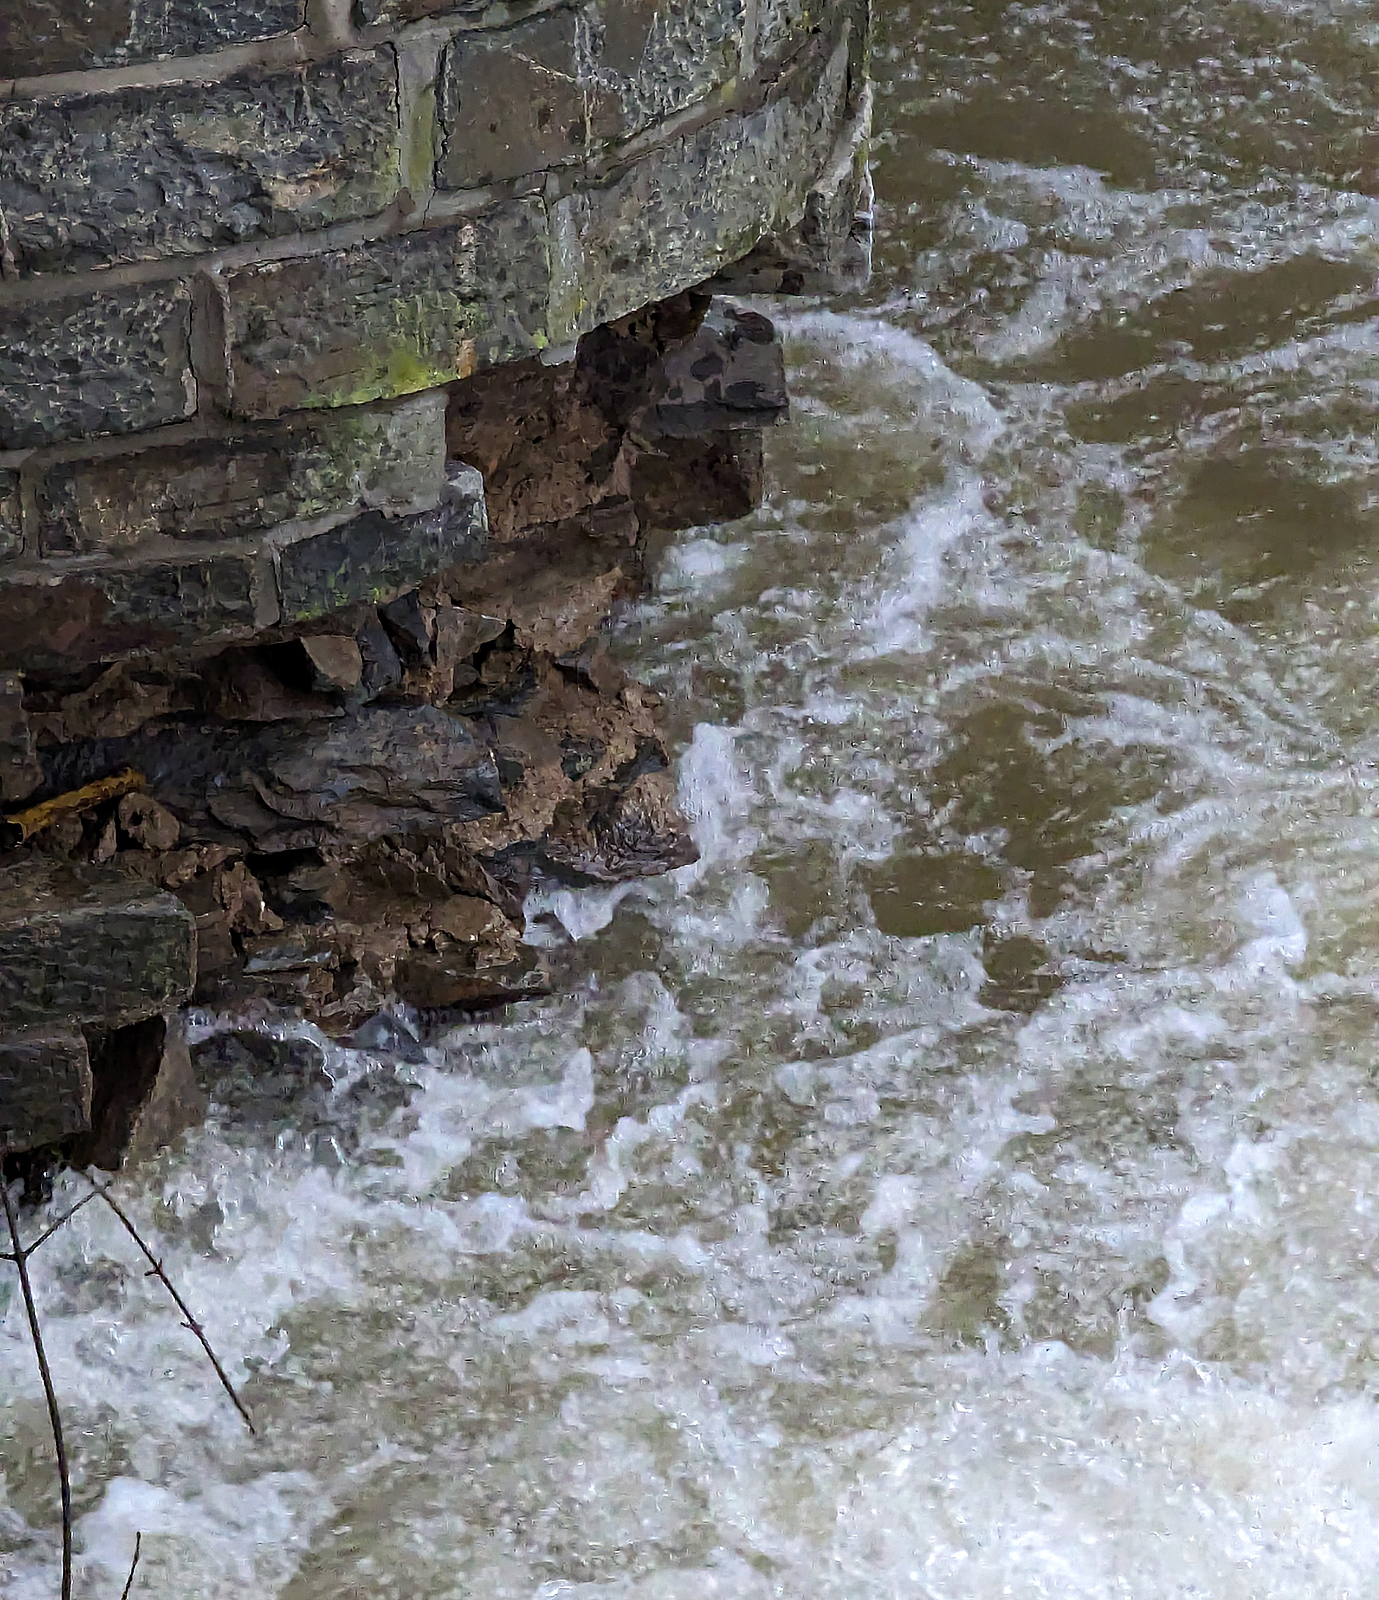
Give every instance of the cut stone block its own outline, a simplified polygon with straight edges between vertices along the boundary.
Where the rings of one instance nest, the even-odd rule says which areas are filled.
[[[357,602],[384,603],[435,574],[478,560],[485,550],[487,529],[482,476],[475,470],[456,461],[436,509],[415,516],[390,519],[378,513],[367,513],[333,529],[301,539],[281,550],[279,579],[284,619],[304,621]]]
[[[577,190],[557,203],[552,219],[552,343],[560,345],[653,301],[666,299],[747,254],[765,233],[790,227],[803,211],[807,191],[830,154],[843,116],[847,83],[847,51],[840,44],[809,91],[797,101],[787,95],[750,116],[727,115],[646,155],[609,186]]]
[[[22,1151],[50,1144],[88,1128],[92,1099],[92,1076],[86,1040],[77,1028],[52,1028],[0,1038],[0,1153]]]
[[[0,79],[115,66],[166,56],[178,56],[277,36],[298,29],[305,20],[306,0],[23,0],[14,0],[0,21]]]
[[[60,576],[25,573],[25,581],[0,583],[0,668],[61,670],[74,664],[158,651],[182,645],[246,637],[277,620],[277,603],[268,558],[250,550],[178,560],[157,559],[129,566],[84,569]]]
[[[78,1023],[112,1027],[182,1004],[191,995],[194,967],[193,918],[174,896],[87,865],[33,859],[0,870],[0,1030],[22,1032]]]
[[[123,551],[159,538],[222,539],[260,530],[291,519],[313,517],[358,506],[401,512],[422,510],[437,504],[445,476],[445,396],[426,394],[389,408],[348,408],[295,425],[256,429],[235,438],[156,447],[136,454],[50,466],[36,493],[42,556]]]
[[[700,101],[733,80],[739,69],[746,14],[744,0],[592,0],[578,9],[552,11],[497,34],[468,31],[454,38],[445,55],[437,110],[445,145],[437,169],[438,187],[473,187],[578,161],[596,149],[626,139]]]
[[[742,0],[601,0],[588,8],[590,31],[595,42],[594,78],[618,105],[617,135],[624,138],[689,107],[731,83],[739,72],[746,28],[746,6]]]
[[[242,73],[221,83],[118,89],[46,102],[0,103],[0,207],[7,219],[9,249],[20,277],[195,253],[319,228],[380,211],[393,199],[401,180],[395,65],[390,51],[352,53],[279,71]]]
[[[0,309],[0,448],[20,448],[71,439],[132,432],[182,420],[195,412],[197,392],[189,356],[191,295],[183,284],[154,284],[95,290],[34,305],[18,305]]]
[[[580,72],[580,46],[588,25],[572,10],[545,15],[495,36],[459,35],[445,51],[437,110],[444,141],[436,175],[438,187],[461,188],[477,187],[580,160],[588,154],[590,127],[589,85]]]
[[[536,200],[514,201],[456,226],[424,230],[303,260],[264,263],[227,275],[233,410],[244,417],[272,417],[290,409],[351,405],[443,386],[485,365],[534,353],[543,347],[549,268],[544,207]]]

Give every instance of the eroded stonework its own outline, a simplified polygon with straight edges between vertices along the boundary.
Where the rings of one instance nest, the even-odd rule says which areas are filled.
[[[452,0],[272,0],[41,0],[0,27],[14,83],[0,110],[0,359],[0,1154],[58,1142],[75,1158],[114,1164],[183,1127],[200,1102],[177,1013],[188,999],[248,1018],[286,1007],[335,1033],[387,1031],[390,1005],[461,1014],[542,992],[547,977],[523,937],[522,898],[536,884],[614,884],[692,861],[653,694],[614,664],[600,636],[668,530],[743,515],[761,498],[763,433],[787,410],[780,346],[765,315],[712,295],[726,288],[819,291],[856,277],[866,251],[866,9],[854,0],[588,0],[580,5]]]

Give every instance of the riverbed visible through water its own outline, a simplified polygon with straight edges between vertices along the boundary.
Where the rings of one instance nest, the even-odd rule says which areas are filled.
[[[616,641],[626,665],[666,695],[699,865],[622,893],[551,894],[528,909],[565,994],[394,1056],[335,1052],[312,1082],[227,1080],[207,1127],[121,1185],[253,1406],[261,1435],[249,1438],[112,1219],[89,1206],[33,1262],[76,1469],[79,1596],[117,1599],[138,1530],[147,1600],[1363,1600],[1379,1591],[1379,4],[1326,0],[947,3],[885,8],[878,33],[877,271],[867,292],[829,304],[766,304],[787,336],[794,415],[769,441],[770,496],[757,516],[679,537]],[[10,1277],[0,1348],[0,1592],[19,1600],[57,1594],[56,1501],[47,1420]]]

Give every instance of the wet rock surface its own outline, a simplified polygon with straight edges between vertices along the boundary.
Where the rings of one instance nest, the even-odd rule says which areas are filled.
[[[656,718],[658,697],[622,672],[600,638],[613,608],[638,590],[650,535],[666,527],[743,513],[760,493],[760,434],[786,407],[779,347],[766,319],[688,293],[594,331],[563,366],[521,361],[454,386],[445,415],[445,485],[435,510],[405,514],[405,473],[384,505],[283,545],[275,566],[281,613],[231,644],[150,649],[135,658],[35,668],[0,679],[0,767],[9,851],[0,862],[0,1139],[14,1149],[63,1139],[79,1158],[110,1166],[194,1120],[202,1099],[173,1010],[185,1000],[249,1018],[289,1014],[365,1040],[393,1000],[439,1015],[471,1013],[545,991],[538,953],[523,942],[522,896],[539,883],[608,884],[663,872],[694,859]],[[156,460],[138,465],[145,503],[154,497]],[[231,487],[240,504],[259,505],[248,484]],[[251,1073],[247,1058],[216,1070]]]

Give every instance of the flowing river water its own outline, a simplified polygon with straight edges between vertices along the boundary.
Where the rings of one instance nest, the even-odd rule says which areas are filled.
[[[618,641],[628,664],[667,695],[701,863],[620,896],[555,893],[530,909],[566,995],[398,1056],[334,1053],[316,1080],[226,1078],[210,1125],[124,1187],[244,1388],[262,1431],[249,1439],[111,1219],[89,1207],[33,1262],[77,1471],[78,1594],[115,1598],[142,1530],[139,1595],[162,1600],[769,1600],[1336,1600],[1379,1595],[1379,4],[1364,0],[1057,0],[1045,5],[931,0],[880,17],[877,274],[865,294],[828,305],[772,307],[788,335],[794,418],[770,440],[770,501],[747,521],[682,536]],[[19,1600],[56,1594],[55,1497],[46,1422],[15,1296],[0,1337],[0,1589]]]

